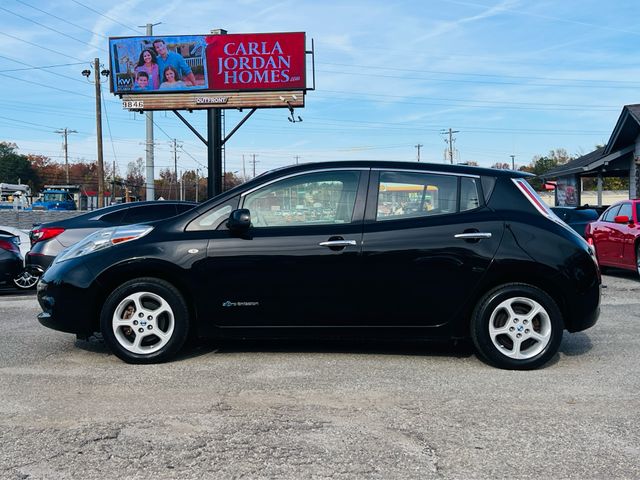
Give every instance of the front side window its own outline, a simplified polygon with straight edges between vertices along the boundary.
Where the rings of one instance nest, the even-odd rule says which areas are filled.
[[[333,171],[331,172],[319,172],[301,175],[281,180],[246,195],[243,207],[249,209],[253,227],[294,226],[351,223],[353,215],[360,173],[356,171]]]
[[[408,217],[415,217],[454,213],[458,210],[458,180],[456,176],[406,172],[381,172],[378,190],[377,212],[376,219],[380,221],[393,220]],[[475,208],[479,205],[475,180],[469,179],[473,182],[465,184],[465,202],[464,209]]]
[[[207,230],[215,230],[223,227],[229,217],[230,213],[237,207],[238,202],[238,198],[237,196],[224,203],[218,205],[202,214],[190,223],[187,227],[186,231]]]
[[[615,205],[608,209],[604,214],[602,220],[606,222],[614,222],[615,217],[618,213],[617,212],[619,211],[620,207],[619,205]]]
[[[620,216],[627,216],[631,221],[633,217],[632,214],[632,207],[631,203],[624,203],[620,208],[620,209],[617,215]]]

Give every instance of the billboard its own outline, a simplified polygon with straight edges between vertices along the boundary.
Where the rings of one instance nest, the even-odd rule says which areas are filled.
[[[117,95],[157,94],[166,93],[224,92],[304,90],[306,86],[305,71],[305,34],[301,32],[271,33],[165,36],[118,37],[109,39],[110,64],[112,74],[111,91]]]

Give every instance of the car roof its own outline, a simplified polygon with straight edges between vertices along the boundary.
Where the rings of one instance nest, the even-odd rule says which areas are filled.
[[[283,167],[272,170],[255,178],[263,178],[268,175],[276,174],[280,174],[289,170],[293,172],[319,169],[340,168],[379,168],[419,170],[452,173],[459,173],[484,176],[520,178],[534,176],[527,172],[480,167],[465,165],[456,165],[441,163],[415,162],[383,160],[346,160],[344,161],[333,161],[313,163],[307,163]]]

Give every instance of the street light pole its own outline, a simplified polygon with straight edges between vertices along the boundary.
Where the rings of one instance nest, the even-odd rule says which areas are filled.
[[[97,205],[99,209],[104,206],[104,173],[103,152],[102,131],[101,104],[100,63],[99,58],[94,58],[94,65],[95,90],[96,104],[96,124],[97,146],[97,165],[98,187],[98,194]]]

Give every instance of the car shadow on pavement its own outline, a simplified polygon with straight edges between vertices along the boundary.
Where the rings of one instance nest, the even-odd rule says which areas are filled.
[[[634,271],[624,269],[620,269],[612,267],[606,267],[602,273],[605,277],[608,276],[627,279],[634,281],[639,281],[638,273]],[[604,284],[604,278],[603,281]]]
[[[593,347],[593,345],[590,336],[585,332],[578,332],[568,335],[564,335],[559,351],[565,355],[570,356],[577,356],[582,355],[590,351]]]
[[[27,290],[4,286],[5,287],[0,287],[0,297],[5,296],[18,296],[22,297],[33,296],[35,297],[36,292],[35,288]]]
[[[394,355],[413,356],[436,356],[464,358],[474,355],[475,351],[473,346],[470,342],[462,341],[455,342],[449,341],[396,341],[368,340],[358,339],[354,340],[338,339],[296,339],[292,340],[274,339],[250,339],[244,340],[228,339],[202,340],[198,346],[186,349],[179,358],[188,358],[213,352],[220,354],[229,353],[253,353],[257,352],[272,353],[321,353],[354,354]]]

